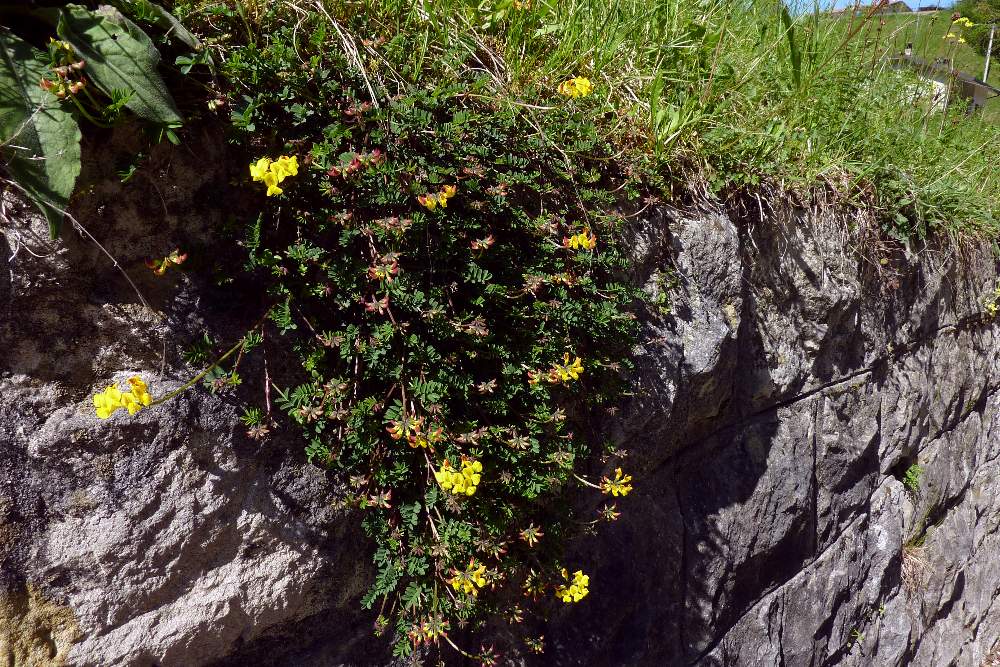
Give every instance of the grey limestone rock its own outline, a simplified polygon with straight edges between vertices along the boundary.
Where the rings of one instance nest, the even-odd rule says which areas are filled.
[[[908,248],[880,241],[864,211],[773,199],[744,207],[702,201],[683,212],[666,207],[632,224],[628,240],[634,254],[630,277],[648,292],[630,395],[603,427],[627,451],[636,491],[619,502],[624,517],[578,547],[578,558],[590,563],[592,588],[586,602],[560,612],[544,629],[550,649],[543,662],[571,665],[983,665],[1000,636],[1000,408],[997,328],[981,305],[997,284],[997,265],[987,249],[955,243]],[[44,223],[13,196],[4,195],[0,249],[0,659],[15,665],[288,665],[391,664],[385,643],[371,638],[371,616],[356,605],[372,574],[356,517],[331,509],[336,482],[305,462],[295,435],[277,430],[267,441],[249,439],[239,421],[238,400],[199,390],[130,418],[95,419],[89,396],[138,373],[162,395],[193,374],[180,352],[206,330],[219,340],[234,340],[251,320],[256,295],[222,292],[205,278],[212,266],[155,279],[140,264],[183,243],[210,258],[228,212],[217,203],[229,177],[198,166],[220,158],[165,148],[149,157],[146,187],[121,187],[99,163],[86,165],[93,186],[73,203],[79,219],[135,279],[160,318],[154,318],[96,246],[70,228],[58,244],[47,241]],[[903,486],[904,473],[915,463],[924,471],[917,491]]]

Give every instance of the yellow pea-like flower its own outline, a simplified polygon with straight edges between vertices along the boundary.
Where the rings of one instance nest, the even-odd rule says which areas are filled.
[[[131,416],[146,406],[153,403],[146,384],[139,376],[134,376],[128,379],[130,391],[126,393],[121,392],[118,388],[113,385],[109,386],[101,393],[94,395],[93,402],[97,416],[102,419],[107,419],[120,408],[125,408]]]
[[[567,97],[573,98],[584,97],[590,94],[593,90],[593,86],[589,79],[582,77],[575,77],[560,84],[558,88],[559,93]]]
[[[273,171],[269,171],[263,175],[262,180],[267,187],[266,196],[272,196],[277,195],[283,192],[282,188],[278,187],[279,180],[277,175]]]
[[[269,170],[272,161],[267,157],[259,158],[256,163],[251,163],[250,170],[252,180],[257,181],[262,181],[264,176]]]
[[[108,419],[118,408],[122,407],[122,394],[115,386],[109,386],[102,393],[96,394],[93,398],[93,402],[96,409],[97,416],[102,419]]]

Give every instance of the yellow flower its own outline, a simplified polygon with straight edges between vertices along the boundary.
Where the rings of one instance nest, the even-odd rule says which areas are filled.
[[[632,479],[631,475],[623,475],[622,468],[616,468],[615,472],[615,476],[612,480],[606,477],[602,478],[601,488],[602,492],[616,496],[626,496],[632,489],[631,481]]]
[[[576,357],[572,363],[569,362],[569,353],[564,353],[564,364],[559,367],[559,371],[560,379],[564,382],[578,379],[581,373],[583,372],[582,361],[580,357]]]
[[[280,181],[277,175],[273,171],[269,171],[264,174],[262,179],[267,188],[266,195],[269,196],[277,195],[283,192],[282,188],[278,187],[277,185]]]
[[[589,576],[584,574],[579,570],[575,572],[571,583],[566,569],[562,569],[561,573],[564,579],[566,579],[566,584],[558,586],[556,590],[556,595],[566,603],[577,602],[583,599],[589,592]]]
[[[93,400],[97,416],[102,419],[108,419],[118,408],[125,408],[131,416],[152,403],[152,399],[148,391],[147,385],[137,376],[129,377],[130,393],[124,393],[120,391],[113,385],[108,387],[101,393],[94,395]]]
[[[296,176],[298,172],[297,156],[280,156],[271,166],[272,171],[278,176],[279,182],[289,176]]]
[[[446,209],[448,200],[457,194],[457,185],[444,185],[438,193],[429,193],[417,196],[418,203],[429,210],[434,210],[438,205]]]
[[[250,165],[250,169],[252,180],[263,182],[267,187],[266,196],[272,196],[280,194],[284,191],[277,185],[290,176],[296,176],[298,172],[297,156],[281,156],[274,160],[266,157],[260,158],[257,162]]]
[[[457,185],[444,185],[437,198],[439,204],[443,207],[447,207],[447,201],[457,193]]]
[[[589,79],[582,77],[576,77],[563,82],[559,87],[558,92],[562,95],[573,98],[588,96],[592,91],[593,87]]]
[[[564,247],[572,249],[582,249],[593,250],[596,246],[596,236],[591,234],[590,230],[585,228],[582,232],[576,234],[570,237],[564,237],[563,242]]]
[[[463,481],[462,485],[466,494],[470,496],[474,494],[481,480],[481,473],[483,469],[482,464],[478,461],[465,461],[463,465],[462,473]]]
[[[134,376],[128,379],[132,394],[138,403],[139,403],[143,406],[149,406],[152,400],[145,382],[138,376]]]
[[[955,33],[949,32],[942,38],[948,40],[953,40],[957,37]]]
[[[478,461],[467,459],[462,462],[462,471],[456,471],[446,459],[440,469],[434,473],[436,480],[443,490],[459,495],[474,495],[481,480],[482,464]]]
[[[136,414],[142,407],[139,403],[134,395],[130,393],[122,394],[121,406],[126,408],[129,414],[132,415]]]
[[[966,43],[966,39],[965,41],[964,37],[959,37],[957,41],[957,43],[963,44]]]
[[[439,470],[434,473],[436,480],[442,488],[442,489],[446,491],[451,489],[453,485],[452,478],[453,470],[449,461],[446,459]]]
[[[93,402],[96,409],[97,416],[102,419],[106,419],[119,408],[122,407],[122,394],[115,386],[108,386],[102,393],[96,394],[93,398]]]
[[[486,565],[477,565],[474,559],[470,559],[469,566],[463,571],[453,570],[453,577],[449,582],[455,591],[462,591],[467,594],[474,596],[478,595],[478,589],[483,587],[487,584],[486,576]]]
[[[569,353],[564,353],[564,360],[562,364],[555,363],[545,374],[545,378],[549,383],[554,384],[561,382],[566,383],[578,379],[583,372],[582,359],[577,356],[571,363]],[[529,374],[529,382],[537,384],[537,374],[532,378]]]
[[[451,473],[452,493],[459,495],[469,495],[469,489],[466,478],[460,473]],[[476,490],[473,488],[472,493]]]
[[[262,181],[265,173],[267,173],[271,164],[271,160],[266,157],[262,157],[257,162],[250,165],[250,172],[253,181]]]

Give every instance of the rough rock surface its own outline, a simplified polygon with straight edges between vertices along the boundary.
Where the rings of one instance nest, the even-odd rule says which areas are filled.
[[[755,202],[727,213],[713,204],[681,213],[670,209],[634,225],[635,277],[654,298],[645,308],[633,395],[607,427],[628,450],[637,490],[619,503],[625,517],[579,548],[592,567],[591,595],[545,627],[549,663],[599,665],[983,665],[1000,636],[1000,433],[997,329],[981,312],[997,283],[996,263],[985,249],[912,249],[877,244],[863,213]],[[354,609],[370,575],[354,517],[331,510],[332,481],[302,460],[298,440],[280,433],[263,443],[245,437],[237,401],[200,390],[127,419],[96,420],[89,401],[95,391],[138,372],[161,395],[193,374],[180,353],[204,331],[228,342],[252,322],[256,301],[218,289],[209,279],[212,238],[225,234],[224,173],[207,180],[200,166],[214,157],[163,147],[140,172],[151,182],[146,188],[116,185],[107,165],[86,164],[85,179],[96,184],[73,204],[80,220],[121,263],[162,318],[154,320],[107,258],[91,242],[67,228],[64,241],[52,245],[38,216],[8,195],[4,197],[0,255],[0,660],[17,665],[294,665],[389,664],[386,647],[370,639],[371,617]],[[142,268],[141,258],[166,254],[178,245],[193,249],[194,270],[157,279]],[[924,469],[918,491],[907,490],[901,479],[913,463]]]
[[[871,225],[860,212],[802,208],[772,210],[756,204],[743,216],[727,216],[712,207],[698,214],[666,212],[661,221],[647,221],[635,227],[636,276],[653,296],[666,290],[645,312],[635,396],[623,412],[616,436],[632,451],[631,467],[642,470],[635,493],[620,504],[627,518],[612,526],[589,554],[602,564],[593,578],[591,608],[575,611],[551,629],[553,641],[567,649],[558,664],[700,665],[982,665],[1000,636],[1000,437],[998,340],[995,322],[981,313],[997,285],[996,261],[986,248],[911,250],[878,244],[862,232]],[[924,469],[918,489],[912,492],[901,481],[913,463]]]
[[[160,316],[155,318],[98,246],[67,225],[60,243],[49,242],[47,228],[32,208],[4,194],[0,232],[0,460],[0,662],[12,665],[203,665],[240,653],[245,645],[295,637],[270,655],[284,655],[316,636],[334,635],[346,653],[370,642],[370,618],[344,615],[367,586],[368,560],[356,551],[357,519],[331,510],[332,485],[322,471],[304,462],[299,442],[286,436],[259,442],[246,437],[237,400],[200,389],[130,417],[122,411],[105,422],[95,418],[91,395],[138,373],[160,397],[193,376],[199,367],[186,365],[181,353],[205,333],[230,344],[256,319],[259,299],[242,299],[211,284],[212,241],[221,235],[226,213],[212,198],[226,189],[226,174],[199,167],[219,156],[160,147],[139,170],[153,184],[121,186],[110,171],[113,161],[85,165],[83,193],[73,205],[79,221],[119,261]],[[142,264],[145,257],[162,256],[179,246],[190,251],[195,270],[156,277]],[[116,137],[112,144],[127,147],[129,138]],[[244,365],[244,377],[262,370]]]

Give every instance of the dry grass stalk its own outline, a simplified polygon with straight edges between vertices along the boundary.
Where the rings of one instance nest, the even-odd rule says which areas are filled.
[[[927,556],[927,550],[925,546],[911,545],[904,545],[902,553],[902,577],[904,589],[908,596],[913,596],[923,587],[931,566]]]

